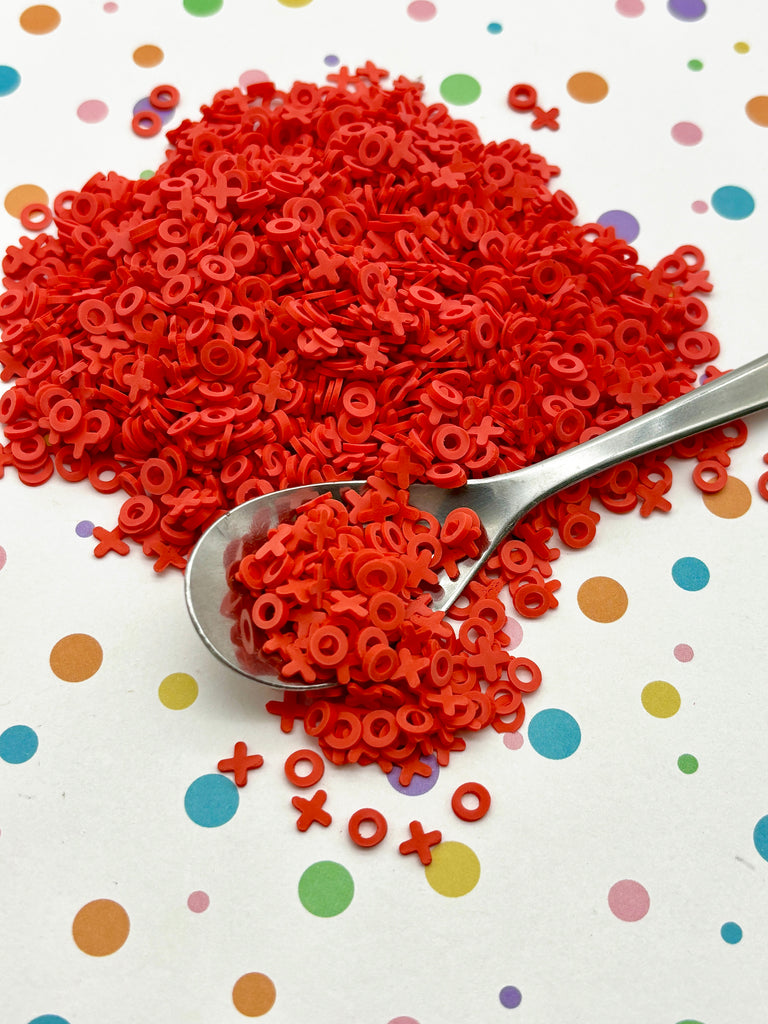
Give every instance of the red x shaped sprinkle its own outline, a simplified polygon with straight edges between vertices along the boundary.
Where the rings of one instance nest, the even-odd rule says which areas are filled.
[[[300,813],[297,823],[298,830],[304,832],[315,822],[324,827],[330,826],[332,819],[330,813],[324,810],[323,806],[327,796],[326,791],[319,789],[309,799],[297,795],[292,798],[292,804]]]
[[[413,853],[417,854],[422,864],[426,866],[431,863],[432,859],[431,847],[439,844],[442,840],[441,831],[435,830],[425,833],[420,822],[416,820],[409,823],[411,838],[402,842],[399,847],[400,854],[407,855]]]
[[[217,768],[222,773],[233,772],[236,785],[241,788],[247,784],[249,771],[261,767],[263,763],[263,757],[258,754],[248,755],[246,742],[239,741],[235,744],[233,757],[219,760]]]

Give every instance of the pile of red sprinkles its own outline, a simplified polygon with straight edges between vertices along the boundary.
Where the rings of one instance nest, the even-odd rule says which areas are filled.
[[[167,158],[150,179],[131,180],[113,172],[96,174],[78,191],[62,192],[53,203],[55,233],[40,232],[8,248],[2,264],[0,379],[12,384],[0,398],[0,419],[7,442],[0,448],[0,468],[13,465],[24,484],[40,485],[54,474],[125,496],[115,526],[94,529],[96,556],[140,546],[158,571],[184,565],[199,535],[226,511],[254,496],[300,484],[369,477],[400,493],[415,479],[449,487],[537,462],[676,397],[718,371],[709,364],[719,353],[700,294],[712,290],[699,249],[683,245],[652,268],[641,265],[636,250],[596,223],[579,224],[573,199],[549,184],[560,171],[517,140],[483,143],[475,126],[423,101],[423,86],[368,64],[354,73],[343,67],[322,86],[298,82],[287,92],[265,82],[217,93],[196,122],[186,120],[168,134]],[[591,543],[602,511],[650,513],[669,509],[670,456],[696,458],[695,481],[708,492],[726,485],[729,449],[745,441],[742,424],[709,432],[603,473],[548,500],[526,517],[487,565],[477,587],[508,592],[518,615],[537,616],[558,605],[551,565],[559,549]]]

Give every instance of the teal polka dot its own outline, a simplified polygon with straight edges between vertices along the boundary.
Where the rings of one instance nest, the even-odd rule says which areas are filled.
[[[46,1014],[36,1017],[28,1023],[30,1024],[69,1024],[69,1022],[62,1017],[56,1014]]]
[[[672,567],[672,576],[675,583],[682,589],[689,591],[697,591],[702,589],[709,583],[710,577],[709,569],[703,561],[694,557],[684,557],[677,560]]]
[[[543,710],[534,715],[528,726],[528,739],[538,754],[550,759],[563,759],[572,755],[580,745],[581,731],[577,722],[567,711],[553,708]]]
[[[7,728],[0,736],[0,759],[11,764],[20,764],[32,759],[38,748],[38,737],[35,731],[26,725],[17,725]]]
[[[754,829],[753,838],[755,848],[762,858],[768,861],[768,814],[758,821]]]
[[[741,187],[729,185],[717,189],[712,196],[712,206],[719,215],[727,219],[736,220],[744,219],[751,215],[755,208],[755,202],[751,194]]]
[[[199,826],[208,828],[221,826],[230,820],[238,810],[239,796],[237,788],[233,781],[224,775],[216,774],[208,774],[200,777],[191,783],[186,793],[184,804],[186,812],[190,819]]]
[[[487,31],[492,34],[496,35],[502,33],[502,25],[497,22],[490,22],[487,27]]]
[[[742,928],[736,922],[725,922],[720,929],[721,936],[726,943],[731,944],[736,944],[740,942],[743,936]]]
[[[21,81],[21,77],[19,73],[15,68],[5,65],[0,65],[0,96],[4,96],[14,92],[19,86]]]

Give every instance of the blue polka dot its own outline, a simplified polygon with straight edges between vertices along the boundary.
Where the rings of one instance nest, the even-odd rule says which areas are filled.
[[[725,922],[720,929],[721,936],[726,943],[731,944],[736,944],[740,942],[743,936],[742,928],[736,922]]]
[[[0,759],[11,764],[18,764],[23,763],[31,759],[38,749],[38,737],[35,731],[26,725],[16,725],[6,729],[0,736]]]
[[[712,206],[719,215],[727,219],[736,220],[744,219],[752,214],[755,208],[755,202],[751,194],[741,187],[729,185],[719,188],[713,193],[711,201]]]
[[[8,95],[16,90],[19,86],[21,81],[21,77],[19,73],[15,68],[5,65],[0,65],[0,96]]]
[[[496,35],[502,33],[502,25],[497,22],[490,22],[487,27],[487,31],[492,34]]]
[[[580,745],[581,737],[581,730],[575,719],[564,710],[553,708],[540,711],[530,720],[528,728],[528,739],[537,753],[550,759],[563,759],[572,755]]]
[[[30,1024],[69,1024],[69,1022],[62,1017],[56,1014],[44,1014],[44,1015],[36,1017],[28,1023]]]
[[[191,783],[186,793],[184,804],[187,815],[195,824],[208,828],[221,826],[230,820],[237,811],[239,803],[239,794],[235,783],[224,775],[216,774],[208,774],[200,777]]]
[[[753,835],[753,839],[756,850],[764,860],[768,861],[768,814],[758,821],[754,829]]]
[[[703,589],[709,583],[710,577],[709,569],[703,561],[694,557],[684,557],[677,560],[672,567],[672,576],[675,583],[682,589],[689,591],[697,591]]]

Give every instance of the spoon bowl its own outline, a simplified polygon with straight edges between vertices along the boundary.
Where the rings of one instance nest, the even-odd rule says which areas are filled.
[[[693,435],[768,407],[768,356],[763,356],[651,411],[587,441],[520,470],[490,478],[470,480],[465,486],[450,490],[427,484],[411,485],[409,503],[434,515],[441,524],[453,509],[469,507],[477,513],[486,533],[479,557],[460,562],[457,579],[442,578],[433,595],[432,607],[443,612],[449,608],[513,526],[540,502],[563,489],[601,471]],[[257,497],[235,508],[216,521],[199,539],[186,567],[185,596],[191,619],[205,645],[219,660],[243,675],[279,689],[316,689],[328,687],[327,681],[314,686],[281,678],[277,663],[256,648],[245,650],[232,617],[228,616],[231,566],[262,544],[271,529],[290,518],[299,506],[325,493],[336,499],[349,489],[361,491],[366,481],[354,480],[296,487]]]

